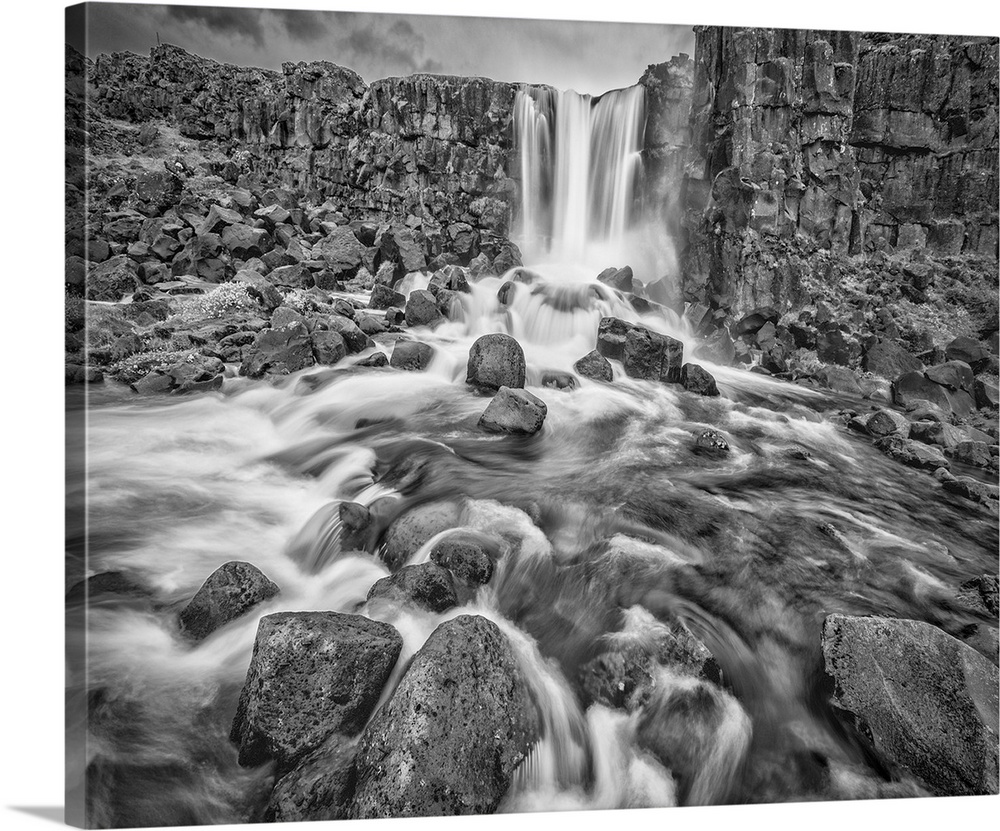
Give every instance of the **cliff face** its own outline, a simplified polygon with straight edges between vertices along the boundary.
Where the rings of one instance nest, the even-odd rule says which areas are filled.
[[[277,184],[335,199],[359,217],[380,219],[413,215],[441,223],[466,222],[488,235],[505,235],[510,221],[509,198],[515,187],[507,177],[515,85],[483,79],[424,75],[380,80],[368,85],[354,72],[325,61],[283,65],[283,72],[231,66],[194,56],[176,47],[165,45],[154,48],[148,58],[122,52],[98,58],[90,77],[95,105],[105,116],[137,122],[164,117],[176,123],[184,136],[194,139],[215,139],[242,153],[223,174],[233,177],[248,167]]]
[[[896,36],[845,32],[704,27],[697,30],[691,121],[691,148],[685,183],[687,246],[683,277],[685,297],[736,316],[763,305],[784,309],[804,300],[803,285],[832,262],[880,254],[921,258],[959,255],[997,259],[997,40],[935,36]]]

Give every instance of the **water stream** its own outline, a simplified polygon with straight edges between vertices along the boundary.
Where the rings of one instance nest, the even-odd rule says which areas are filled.
[[[593,348],[599,319],[612,314],[694,342],[670,314],[639,315],[623,296],[593,279],[604,266],[627,264],[642,109],[641,89],[589,98],[538,90],[517,99],[525,181],[538,184],[523,206],[527,274],[505,306],[496,297],[505,277],[482,279],[463,300],[462,319],[411,334],[435,347],[435,357],[425,373],[353,367],[359,356],[272,382],[229,377],[220,392],[185,398],[141,397],[111,384],[87,391],[87,574],[120,571],[150,591],[149,597],[101,596],[86,612],[88,675],[92,723],[89,751],[92,821],[103,826],[244,821],[266,796],[270,769],[241,769],[227,736],[261,616],[285,610],[330,610],[381,616],[404,635],[400,669],[442,620],[467,612],[489,616],[508,636],[540,710],[544,736],[515,778],[503,810],[635,807],[697,802],[801,800],[870,796],[885,775],[833,720],[825,703],[819,636],[823,616],[832,612],[877,613],[931,621],[951,631],[970,621],[949,599],[958,582],[996,568],[997,522],[987,511],[942,490],[931,477],[891,462],[832,418],[845,399],[710,363],[722,396],[704,399],[675,386],[628,379],[617,365],[614,386],[578,378],[575,391],[541,386],[546,371],[573,372],[573,363]],[[643,748],[641,716],[581,703],[573,683],[580,668],[612,637],[643,637],[669,617],[681,619],[712,651],[721,669],[726,707],[683,797],[673,772]],[[370,503],[389,497],[406,506],[443,498],[461,501],[461,528],[501,548],[495,579],[462,607],[438,614],[365,605],[368,588],[388,571],[377,558],[342,553],[334,507],[341,499]],[[468,350],[478,335],[501,330],[517,338],[527,355],[527,388],[549,406],[543,431],[529,438],[489,436],[475,426],[488,401],[464,383]],[[178,636],[176,615],[214,569],[232,559],[251,561],[281,587],[281,593],[193,647]],[[694,436],[711,427],[727,436],[732,451],[719,459],[694,452]],[[690,679],[664,677],[661,687],[683,694]],[[68,529],[78,554],[85,529]]]

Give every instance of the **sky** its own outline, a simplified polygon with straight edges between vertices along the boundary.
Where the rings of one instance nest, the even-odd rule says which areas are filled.
[[[636,83],[648,64],[663,62],[680,53],[694,54],[694,35],[691,25],[583,22],[404,14],[383,14],[306,10],[170,5],[91,3],[86,52],[90,57],[115,51],[130,51],[146,55],[159,39],[220,62],[276,69],[285,61],[328,60],[356,71],[368,82],[388,76],[426,72],[459,75],[480,75],[503,81],[541,83],[594,95]],[[478,4],[477,8],[497,15],[498,4]]]

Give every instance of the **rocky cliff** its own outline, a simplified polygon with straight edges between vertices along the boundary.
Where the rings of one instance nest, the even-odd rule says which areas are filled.
[[[409,215],[443,224],[460,221],[481,229],[488,236],[505,236],[510,220],[509,201],[515,185],[506,175],[512,142],[510,125],[515,85],[485,79],[426,75],[383,79],[368,85],[355,72],[325,61],[283,64],[282,72],[226,65],[195,56],[169,44],[153,48],[148,58],[125,52],[99,56],[90,75],[95,109],[105,117],[138,123],[155,119],[169,119],[187,139],[219,141],[230,158],[217,171],[233,180],[248,170],[282,187],[334,199],[356,218],[402,219]]]
[[[784,310],[810,301],[813,283],[824,282],[835,292],[846,263],[876,266],[888,291],[881,300],[893,300],[893,288],[913,292],[919,301],[943,258],[956,257],[992,262],[987,270],[995,273],[997,250],[997,40],[988,38],[740,28],[697,28],[689,162],[684,183],[687,241],[683,278],[685,298],[737,317],[761,305]],[[921,262],[916,278],[904,264]]]

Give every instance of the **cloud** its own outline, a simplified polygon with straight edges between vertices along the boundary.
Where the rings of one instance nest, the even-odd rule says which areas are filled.
[[[316,42],[328,36],[328,23],[331,16],[327,13],[316,11],[301,11],[276,9],[270,11],[292,39],[307,42]]]
[[[165,6],[167,20],[203,26],[216,34],[240,37],[253,41],[258,47],[264,47],[264,33],[261,10],[222,7],[178,6]]]
[[[408,74],[424,72],[429,73],[440,72],[443,68],[441,62],[425,56],[425,40],[407,20],[398,19],[388,27],[381,21],[354,27],[339,43],[337,61],[353,68],[364,67],[377,77],[387,74]]]

